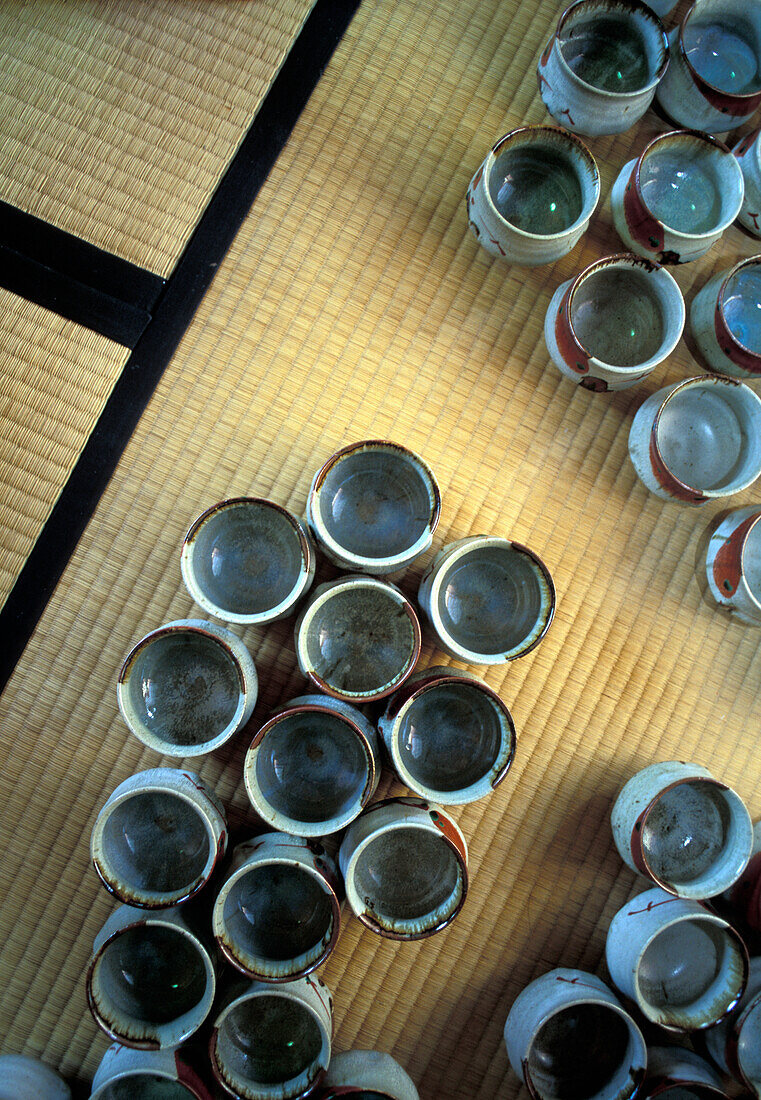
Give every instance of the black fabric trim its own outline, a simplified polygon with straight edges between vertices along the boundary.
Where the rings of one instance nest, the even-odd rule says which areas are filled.
[[[317,0],[260,108],[250,128],[198,224],[180,260],[154,304],[150,320],[141,334],[109,399],[16,582],[0,615],[0,690],[6,684],[94,510],[139,419],[220,264],[359,5],[361,0]]]

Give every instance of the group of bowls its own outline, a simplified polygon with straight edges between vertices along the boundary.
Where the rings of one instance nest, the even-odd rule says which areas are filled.
[[[505,1039],[512,1068],[524,1079],[534,1100],[559,1100],[570,1095],[620,1100],[665,1094],[698,1100],[717,1100],[740,1087],[761,1096],[761,860],[761,821],[754,827],[741,798],[700,765],[671,761],[650,765],[629,779],[617,796],[610,815],[614,841],[625,863],[653,885],[622,906],[609,924],[606,946],[607,973],[628,1009],[599,977],[585,971],[558,968],[532,981],[515,999],[505,1024]],[[690,1037],[703,1053],[666,1045]],[[647,1045],[636,1016],[658,1037]],[[746,941],[760,951],[750,958]]]
[[[300,609],[295,629],[295,654],[311,690],[279,706],[254,734],[244,760],[244,783],[251,804],[270,830],[238,844],[226,860],[229,830],[224,807],[209,784],[187,767],[158,767],[130,776],[114,790],[97,814],[91,837],[91,860],[102,883],[120,903],[97,934],[86,978],[88,1004],[98,1025],[115,1041],[93,1086],[96,1100],[116,1100],[114,1081],[164,1073],[173,1053],[212,1019],[207,1061],[219,1086],[242,1100],[287,1100],[315,1090],[416,1100],[414,1085],[389,1055],[355,1051],[331,1057],[332,997],[315,973],[338,942],[343,898],[367,929],[395,940],[417,940],[445,929],[461,910],[468,890],[467,841],[443,805],[466,803],[489,795],[506,776],[515,754],[516,735],[511,713],[494,690],[473,673],[438,665],[416,672],[422,633],[414,606],[384,575],[404,569],[430,547],[442,504],[433,472],[417,454],[389,441],[369,440],[344,448],[328,460],[313,479],[304,522],[273,501],[236,497],[209,508],[192,524],[181,549],[181,572],[189,593],[212,619],[175,621],[150,632],[133,647],[118,674],[119,711],[134,734],[148,747],[169,757],[195,757],[217,749],[249,722],[257,697],[257,674],[251,654],[231,627],[271,622]],[[497,536],[473,536],[443,547],[424,575],[417,596],[442,649],[470,663],[506,663],[534,649],[549,628],[556,598],[550,573],[532,550]],[[370,803],[381,773],[380,741],[399,777],[414,794]],[[318,546],[332,563],[353,572],[312,588]],[[232,965],[240,982],[216,988],[222,960]],[[336,859],[319,840],[343,832]],[[203,1097],[184,1071],[174,1082]],[[214,885],[194,901],[213,875]],[[371,719],[368,705],[382,702]]]

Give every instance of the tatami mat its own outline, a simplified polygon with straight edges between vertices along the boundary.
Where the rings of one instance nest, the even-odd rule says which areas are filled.
[[[2,360],[0,391],[0,602],[2,606],[101,411],[102,407],[128,357],[128,350],[106,338],[0,289],[0,345]]]
[[[511,1097],[520,1091],[501,1042],[504,1019],[517,992],[530,978],[559,963],[601,971],[607,922],[638,885],[614,852],[607,816],[618,786],[635,770],[657,759],[696,759],[739,790],[755,818],[761,817],[759,634],[718,614],[703,601],[695,575],[699,542],[719,509],[664,504],[643,490],[626,455],[632,413],[652,390],[698,370],[685,344],[646,382],[624,394],[596,395],[571,386],[549,364],[542,337],[543,316],[555,286],[594,258],[619,248],[606,204],[574,253],[548,268],[518,270],[489,259],[467,231],[463,201],[468,179],[495,138],[517,124],[547,120],[536,92],[535,61],[558,14],[552,1],[465,0],[444,8],[435,0],[362,5],[168,369],[2,699],[5,856],[0,868],[0,925],[5,941],[0,987],[3,1046],[39,1055],[71,1075],[91,1075],[106,1045],[84,1007],[83,976],[94,934],[113,906],[89,867],[88,838],[94,815],[117,781],[160,760],[128,735],[116,711],[117,668],[132,643],[149,628],[195,611],[179,577],[181,535],[201,508],[230,494],[261,494],[301,512],[312,473],[335,448],[356,439],[385,436],[417,449],[436,470],[444,498],[435,547],[472,532],[501,532],[537,550],[554,574],[558,593],[557,618],[540,647],[510,667],[483,670],[513,712],[518,732],[517,761],[492,798],[454,811],[470,845],[471,891],[463,913],[448,931],[415,946],[381,941],[348,917],[337,950],[322,973],[335,994],[335,1048],[374,1047],[391,1051],[416,1079],[423,1100]],[[258,663],[262,692],[252,723],[301,689],[288,622],[243,633]],[[203,761],[200,770],[231,808],[234,826],[254,822],[241,782],[246,736]],[[708,257],[676,273],[689,301],[711,272],[753,251],[753,243],[734,229]],[[635,132],[590,143],[602,166],[605,200],[617,168],[660,126],[651,113]],[[430,553],[400,580],[412,595]],[[422,660],[448,663],[427,638]],[[386,777],[379,793],[402,790]]]
[[[0,57],[0,198],[113,253],[164,276],[169,274],[311,8],[315,0],[108,0],[34,0],[30,3],[5,5],[2,14],[3,37]]]

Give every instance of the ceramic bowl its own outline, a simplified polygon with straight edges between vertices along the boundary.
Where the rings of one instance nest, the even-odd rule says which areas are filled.
[[[612,808],[611,818],[614,840],[620,855],[630,868],[646,877],[669,893],[690,899],[703,899],[723,893],[740,877],[749,860],[753,836],[750,816],[739,795],[715,779],[700,765],[678,761],[667,761],[650,765],[634,775],[621,789]]]
[[[337,867],[322,847],[314,841],[281,832],[264,834],[236,847],[229,872],[219,890],[213,907],[212,924],[217,944],[225,957],[241,972],[260,981],[275,982],[291,981],[310,973],[325,962],[337,943],[340,927],[340,908],[343,890]]]
[[[345,447],[332,456],[314,476],[307,500],[307,520],[324,554],[340,568],[377,575],[396,572],[406,567],[429,547],[440,516],[441,496],[434,474],[421,457],[404,446],[385,440],[367,440]]]
[[[120,712],[131,732],[148,747],[165,755],[183,758],[205,754],[219,748],[244,725],[252,713],[257,696],[258,684],[254,662],[242,641],[228,629],[204,620],[175,620],[153,631],[140,640],[125,659],[118,677],[117,696]]]
[[[172,768],[159,768],[142,772],[128,778],[113,791],[97,816],[91,838],[91,856],[96,871],[106,888],[121,901],[134,906],[149,908],[163,908],[180,904],[195,896],[208,880],[225,853],[227,845],[227,825],[224,808],[212,789],[195,773]]]
[[[269,500],[258,498],[234,498],[215,504],[196,519],[185,536],[180,560],[183,579],[190,595],[206,612],[222,620],[243,624],[265,624],[287,616],[310,587],[314,578],[316,563],[315,549],[305,525],[286,509]]]
[[[640,407],[634,417],[629,433],[629,454],[637,474],[647,488],[662,499],[697,505],[725,498],[748,487],[761,474],[761,400],[747,385],[719,375],[690,378],[656,391]]]
[[[575,969],[557,968],[530,982],[513,1002],[504,1029],[504,1037],[511,1066],[525,1084],[533,1100],[558,1100],[583,1094],[595,1100],[632,1100],[638,1093],[645,1075],[646,1059],[645,1043],[639,1028],[607,986],[596,975]]]
[[[656,92],[657,101],[662,110],[680,125],[711,133],[721,133],[734,129],[750,118],[761,103],[761,10],[753,0],[698,0],[687,11],[679,24],[669,32],[669,67]]]
[[[680,289],[670,273],[656,263],[625,253],[603,258],[593,263],[575,277],[564,282],[555,291],[545,316],[544,339],[552,361],[566,378],[594,392],[625,389],[644,379],[674,350],[681,336],[685,320],[685,305]]]
[[[275,829],[310,837],[324,836],[342,829],[358,815],[371,798],[378,784],[381,767],[378,739],[375,729],[361,711],[347,703],[321,695],[309,695],[295,698],[276,711],[255,735],[244,762],[244,780],[248,797],[260,817]]]
[[[639,255],[662,264],[681,264],[703,257],[739,215],[744,195],[744,182],[739,164],[727,146],[710,136],[695,131],[681,130],[655,136],[638,157],[626,163],[614,183],[611,195],[611,205],[615,227],[626,247]]]
[[[661,22],[651,7],[635,0],[576,0],[561,16],[555,33],[543,51],[538,64],[539,91],[546,107],[556,121],[572,132],[590,136],[619,133],[628,129],[641,118],[653,100],[656,88],[668,65],[668,42]]]
[[[96,937],[86,979],[88,1005],[96,1022],[110,1038],[124,1045],[142,1049],[176,1048],[198,1030],[211,1010],[216,984],[214,963],[204,944],[189,928],[178,909],[169,909],[153,914],[123,904],[112,913]]]
[[[714,275],[698,293],[693,300],[690,311],[690,325],[696,344],[709,369],[737,378],[753,380],[761,379],[761,256],[754,256]]]
[[[112,1044],[103,1056],[93,1079],[90,1100],[213,1100],[212,1094],[188,1063],[182,1053],[176,1050],[149,1051],[132,1049],[118,1044]]]
[[[236,991],[216,1017],[209,1045],[212,1070],[217,1081],[225,1091],[240,1100],[296,1100],[309,1094],[318,1086],[330,1061],[332,1029],[332,998],[326,985],[316,977],[309,976],[278,987],[256,982],[247,984],[241,992]]]
[[[339,850],[339,865],[345,881],[347,899],[354,913],[364,925],[381,936],[401,940],[420,939],[441,931],[453,921],[461,910],[467,891],[467,845],[456,823],[441,808],[419,799],[402,797],[374,803],[349,826]]]
[[[738,161],[744,178],[744,195],[743,204],[737,220],[753,237],[761,237],[761,153],[761,126],[740,139],[731,149]]]
[[[707,547],[705,568],[709,592],[719,607],[726,609],[738,621],[755,626],[761,626],[761,504],[733,510],[720,522],[711,535]]]
[[[647,1050],[648,1061],[647,1074],[640,1095],[644,1100],[699,1100],[725,1100],[727,1095],[721,1078],[711,1065],[692,1050],[680,1047],[651,1046]]]
[[[371,576],[349,575],[318,586],[311,595],[296,624],[295,647],[300,670],[318,689],[333,697],[350,703],[361,704],[376,701],[392,693],[412,672],[420,654],[421,642],[420,626],[413,607],[400,590],[390,583]]]
[[[537,646],[548,630],[554,614],[555,590],[549,571],[534,552],[515,542],[496,536],[472,536],[444,546],[422,578],[418,595],[419,602],[434,630],[439,646],[455,658],[469,664],[501,664],[525,655]]]
[[[727,1073],[747,1089],[751,1095],[761,1096],[761,956],[750,959],[748,985],[733,1015],[705,1033],[704,1041],[708,1052],[723,1072]]]
[[[71,1090],[64,1080],[51,1068],[37,1060],[21,1054],[0,1054],[0,1100],[71,1100]]]
[[[379,728],[397,774],[403,783],[421,797],[445,805],[471,802],[490,794],[505,777],[513,761],[515,750],[515,729],[511,714],[497,694],[485,683],[472,674],[455,668],[434,666],[412,675],[388,701],[385,712],[379,720]]]
[[[333,1056],[320,1093],[320,1100],[349,1100],[419,1100],[419,1094],[413,1082],[407,1073],[390,1054],[373,1050],[355,1049],[338,1053]]]
[[[748,954],[742,939],[730,925],[695,901],[676,897],[655,886],[627,902],[615,915],[609,927],[606,944],[606,960],[613,983],[621,992],[632,999],[647,1020],[668,1031],[691,1032],[713,1027],[735,1008],[743,994],[748,977]]]
[[[582,236],[599,201],[600,189],[599,173],[592,154],[577,137],[555,127],[531,126],[512,130],[493,146],[471,181],[465,198],[469,227],[486,251],[511,263],[533,266],[553,262],[570,251]]]

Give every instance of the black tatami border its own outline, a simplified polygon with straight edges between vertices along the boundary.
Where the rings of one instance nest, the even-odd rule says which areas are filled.
[[[243,141],[216,190],[172,274],[161,289],[155,286],[156,275],[144,271],[125,299],[122,281],[126,262],[88,246],[74,237],[73,251],[51,263],[50,239],[39,221],[35,229],[40,235],[26,270],[52,269],[51,280],[68,281],[68,296],[75,283],[88,288],[93,268],[107,273],[91,287],[114,301],[113,313],[98,323],[112,323],[120,309],[136,328],[135,316],[142,311],[146,323],[127,345],[133,349],[97,423],[19,575],[0,614],[0,691],[5,686],[60,578],[152,394],[252,204],[362,0],[318,0],[295,41]],[[0,238],[0,245],[15,253],[20,238]],[[57,249],[63,239],[53,230]],[[107,312],[108,303],[101,299],[99,307]]]

